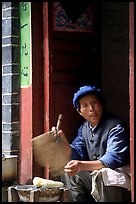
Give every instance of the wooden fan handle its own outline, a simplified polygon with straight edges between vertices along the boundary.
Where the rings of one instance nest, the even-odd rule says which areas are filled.
[[[56,130],[59,131],[60,129],[60,128],[62,121],[63,115],[61,114],[59,114],[57,122]]]

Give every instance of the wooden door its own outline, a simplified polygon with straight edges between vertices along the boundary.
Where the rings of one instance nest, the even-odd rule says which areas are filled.
[[[77,129],[83,120],[76,111],[73,107],[72,101],[74,92],[82,85],[91,84],[100,84],[99,59],[99,54],[98,47],[99,43],[96,23],[96,19],[92,22],[94,23],[93,28],[90,32],[86,32],[77,30],[70,31],[66,29],[57,30],[55,27],[55,14],[54,7],[53,3],[44,2],[44,17],[43,21],[44,25],[44,60],[45,78],[44,76],[45,84],[45,123],[45,131],[46,131],[56,124],[59,113],[63,113],[63,118],[62,127],[69,141],[72,142],[77,133]],[[96,6],[93,5],[93,17],[96,17],[95,13],[97,11]],[[67,4],[65,8],[67,10]]]

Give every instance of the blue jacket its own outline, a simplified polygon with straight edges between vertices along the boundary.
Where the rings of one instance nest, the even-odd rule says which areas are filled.
[[[90,124],[90,122],[86,121],[85,121],[83,125],[80,126],[77,137],[74,140],[71,145],[72,149],[72,152],[71,159],[86,160],[99,160],[106,166],[113,169],[129,164],[130,158],[130,144],[129,131],[119,118],[108,113],[103,115],[101,119],[95,128],[91,129]]]

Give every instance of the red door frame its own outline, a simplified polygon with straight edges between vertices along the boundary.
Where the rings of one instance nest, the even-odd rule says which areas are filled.
[[[26,184],[32,177],[32,147],[31,143],[32,135],[32,84],[30,87],[26,88],[21,88],[20,93],[20,133],[21,136],[20,141],[20,150],[19,167],[19,183],[22,184]]]
[[[49,79],[50,74],[49,65],[49,38],[48,21],[49,23],[48,14],[48,2],[44,2],[43,5],[43,36],[43,48],[44,64],[44,132],[50,131],[49,130],[49,119],[50,113],[49,94],[50,92],[49,87],[50,89],[49,85],[50,77]],[[47,178],[49,178],[49,174],[48,165],[47,163],[45,169],[45,175],[43,175]]]
[[[134,201],[134,4],[135,3],[131,2],[129,4],[129,33],[130,37],[129,38],[130,45],[129,56],[130,61],[129,62],[129,69],[130,73],[129,84],[130,105],[130,140],[131,150],[130,154],[131,160],[131,173],[132,177],[131,181],[132,191],[132,201]],[[48,131],[49,129],[49,86],[49,74],[50,76],[49,69],[49,47],[48,36],[49,38],[48,31],[48,4],[46,1],[43,5],[44,17],[44,21],[46,21],[46,23],[44,23],[44,36],[45,34],[44,50],[46,50],[46,52],[44,54],[45,63],[44,70],[46,78],[45,83],[45,109],[44,113],[45,113],[44,121],[45,127],[45,131]],[[48,172],[46,172],[46,176],[48,177]]]
[[[28,178],[32,178],[32,146],[31,142],[32,136],[32,85],[28,88],[21,88],[20,95],[20,131],[21,139],[20,144],[21,144],[20,148],[19,177],[19,183],[24,184],[30,179]],[[130,105],[130,139],[131,153],[130,151],[131,159],[131,181],[132,191],[131,189],[132,195],[132,203],[134,200],[134,2],[130,2],[129,5],[129,40],[130,44],[129,55],[129,83]],[[44,131],[48,131],[49,129],[49,109],[50,111],[49,102],[49,92],[50,94],[49,87],[49,53],[48,32],[48,2],[44,2],[43,5],[43,14],[44,22],[46,19],[46,23],[44,23],[44,31],[43,29],[44,37],[44,44],[43,42],[45,52],[44,53],[44,126]],[[48,177],[48,172],[46,168],[45,173],[45,177]]]
[[[129,88],[130,106],[130,148],[131,168],[131,201],[134,202],[134,2],[130,2],[129,5],[129,46],[130,44],[129,51]]]

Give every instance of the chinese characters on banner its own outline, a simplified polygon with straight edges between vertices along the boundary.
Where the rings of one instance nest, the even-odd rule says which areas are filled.
[[[31,78],[32,67],[31,58],[31,46],[32,48],[31,39],[31,2],[20,2],[20,78],[21,88],[26,88],[30,86],[31,84],[32,79]]]

